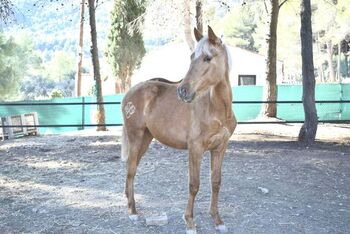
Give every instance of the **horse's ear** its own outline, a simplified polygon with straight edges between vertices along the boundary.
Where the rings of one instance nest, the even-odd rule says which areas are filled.
[[[217,37],[210,26],[208,24],[208,38],[210,43],[214,45],[217,44],[221,43],[221,42],[220,38]]]
[[[196,28],[194,28],[194,33],[196,41],[199,42],[203,37],[203,36],[200,31]]]

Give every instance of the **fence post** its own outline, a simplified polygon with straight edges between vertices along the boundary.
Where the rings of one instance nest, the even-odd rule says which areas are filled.
[[[8,127],[7,134],[8,132],[8,139],[10,139],[14,138],[13,128],[12,127]],[[6,124],[11,126],[12,125],[12,121],[11,116],[7,116],[6,119]]]
[[[1,126],[0,124],[1,129],[0,130],[0,136],[2,139],[2,141],[4,141],[6,136],[6,131],[4,125],[6,125],[5,118],[6,117],[0,117],[0,122]]]
[[[81,123],[82,127],[81,125],[81,130],[85,129],[84,128],[85,122],[85,97],[82,97],[82,114]]]
[[[36,135],[40,135],[39,127],[37,127],[39,125],[39,121],[38,114],[37,112],[33,112],[34,121],[34,125],[37,126],[35,127]]]

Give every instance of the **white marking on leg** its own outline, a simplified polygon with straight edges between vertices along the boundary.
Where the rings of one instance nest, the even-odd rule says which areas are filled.
[[[196,229],[186,229],[186,234],[197,234],[197,233]]]
[[[129,219],[134,222],[139,220],[139,219],[138,215],[129,215]]]
[[[131,117],[131,115],[133,115],[135,113],[136,109],[132,102],[128,102],[124,108],[125,114],[125,115],[127,119]]]
[[[227,233],[228,231],[227,227],[225,226],[227,225],[221,224],[223,225],[219,225],[215,226],[216,231],[219,233]]]

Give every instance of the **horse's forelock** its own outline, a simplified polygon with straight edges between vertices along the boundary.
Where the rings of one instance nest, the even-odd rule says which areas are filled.
[[[207,36],[204,36],[198,43],[195,49],[194,54],[194,58],[198,58],[199,57],[203,54],[206,56],[212,57],[213,55],[211,50],[213,49],[213,46],[211,45],[210,44]],[[228,66],[229,71],[231,71],[232,64],[232,60],[231,55],[227,46],[225,45],[223,45],[226,53],[227,54]]]
[[[194,52],[195,58],[197,58],[201,56],[203,54],[207,56],[212,56],[212,52],[210,50],[210,44],[207,36],[204,36],[198,43],[196,47]]]

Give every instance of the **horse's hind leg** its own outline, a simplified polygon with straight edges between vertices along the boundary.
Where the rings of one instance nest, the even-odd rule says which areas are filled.
[[[218,230],[221,234],[227,232],[227,229],[220,217],[218,209],[218,197],[221,184],[221,172],[222,164],[227,144],[223,144],[224,146],[217,149],[211,151],[211,177],[212,191],[210,209],[210,213],[214,221],[217,232]]]
[[[128,133],[129,145],[128,155],[127,168],[127,176],[126,180],[125,193],[128,200],[128,210],[130,219],[137,220],[134,195],[134,179],[136,172],[137,167],[141,159],[148,147],[153,138],[147,128],[142,130],[138,130]]]

